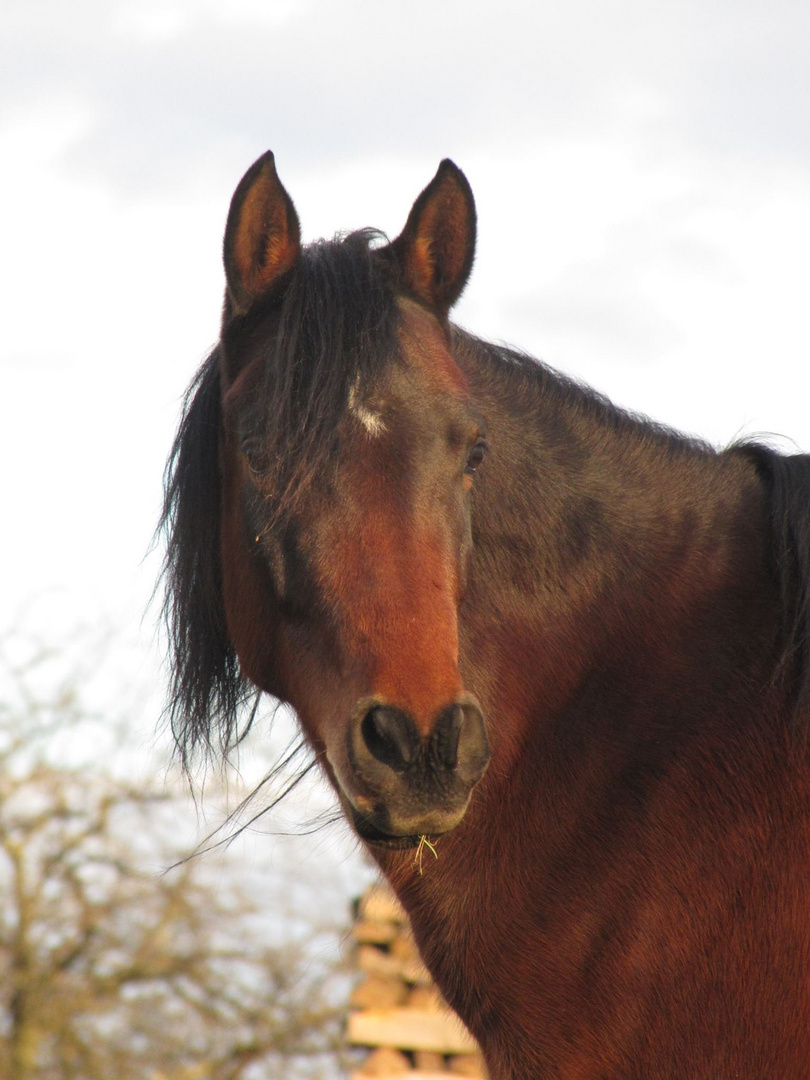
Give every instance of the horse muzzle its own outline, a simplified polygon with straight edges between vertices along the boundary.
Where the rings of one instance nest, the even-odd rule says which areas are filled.
[[[349,813],[358,834],[369,844],[385,847],[408,847],[418,843],[420,836],[437,836],[452,830],[464,817],[472,790],[485,773],[491,756],[482,712],[474,696],[464,693],[439,711],[429,732],[422,733],[410,713],[378,698],[363,699],[352,712],[345,744],[350,775],[344,787]]]

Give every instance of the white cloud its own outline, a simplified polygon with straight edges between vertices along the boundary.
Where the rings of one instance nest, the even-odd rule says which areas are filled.
[[[220,243],[230,193],[253,158],[271,146],[309,238],[370,223],[397,232],[415,196],[447,154],[468,172],[479,204],[480,248],[473,281],[459,309],[459,321],[487,336],[508,339],[595,383],[624,403],[723,442],[744,425],[785,430],[810,448],[806,325],[810,103],[810,9],[789,0],[718,0],[506,2],[498,6],[448,0],[413,0],[406,6],[359,0],[346,3],[189,0],[14,0],[6,7],[0,53],[2,200],[4,330],[0,356],[11,413],[1,435],[4,460],[15,463],[7,491],[30,528],[6,536],[5,596],[21,596],[32,586],[66,583],[80,595],[91,588],[133,611],[146,596],[146,578],[130,586],[157,509],[160,469],[170,440],[179,396],[217,331],[222,282]]]
[[[12,34],[0,48],[0,80],[13,95],[34,88],[85,94],[96,106],[97,125],[71,157],[73,167],[104,178],[132,196],[148,190],[175,193],[207,176],[227,175],[270,145],[287,161],[315,171],[371,155],[472,153],[485,146],[494,157],[521,145],[608,138],[634,142],[639,159],[658,157],[673,167],[682,153],[736,161],[744,168],[764,157],[808,169],[806,132],[810,126],[810,66],[807,62],[809,10],[788,0],[771,4],[684,0],[651,5],[636,0],[610,5],[581,0],[534,5],[513,1],[500,5],[496,19],[489,4],[413,0],[407,7],[360,0],[335,6],[324,0],[305,4],[176,0],[54,5],[47,21],[37,18],[16,1],[17,42]]]

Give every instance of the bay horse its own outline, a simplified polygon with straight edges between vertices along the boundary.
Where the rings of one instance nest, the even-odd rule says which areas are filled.
[[[166,609],[173,655],[170,715],[181,756],[238,739],[240,706],[257,690],[290,704],[353,829],[374,856],[410,915],[419,948],[441,991],[480,1042],[492,1080],[810,1078],[810,633],[810,459],[743,442],[721,452],[624,411],[526,355],[478,340],[447,318],[471,273],[477,224],[473,195],[464,174],[447,159],[413,205],[402,233],[392,242],[370,229],[302,246],[297,213],[268,152],[249,169],[233,195],[224,238],[226,290],[220,340],[193,382],[166,473]],[[438,855],[418,867],[413,850],[423,837]]]

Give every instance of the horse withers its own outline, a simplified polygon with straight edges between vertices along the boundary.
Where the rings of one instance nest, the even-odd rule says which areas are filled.
[[[240,705],[257,689],[291,705],[354,830],[377,860],[409,912],[422,955],[444,994],[482,1045],[492,1080],[666,1080],[799,1080],[810,1075],[810,786],[807,747],[809,673],[810,463],[751,442],[719,451],[627,413],[527,356],[471,337],[447,319],[473,267],[476,222],[473,194],[461,170],[444,160],[393,242],[370,229],[302,247],[297,214],[268,152],[250,168],[233,196],[223,245],[227,286],[220,341],[195,378],[169,464],[163,524],[167,538],[166,606],[173,656],[170,714],[183,760],[218,737],[226,748],[238,738]],[[425,838],[439,857],[422,866],[411,850]]]

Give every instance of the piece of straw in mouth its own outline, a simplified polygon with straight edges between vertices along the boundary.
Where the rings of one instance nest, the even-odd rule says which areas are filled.
[[[427,847],[433,855],[435,859],[438,859],[438,854],[435,847],[431,842],[426,835],[422,834],[420,837],[415,856],[415,861],[418,862],[419,874],[422,875],[423,871],[422,864],[422,860],[424,848]]]

